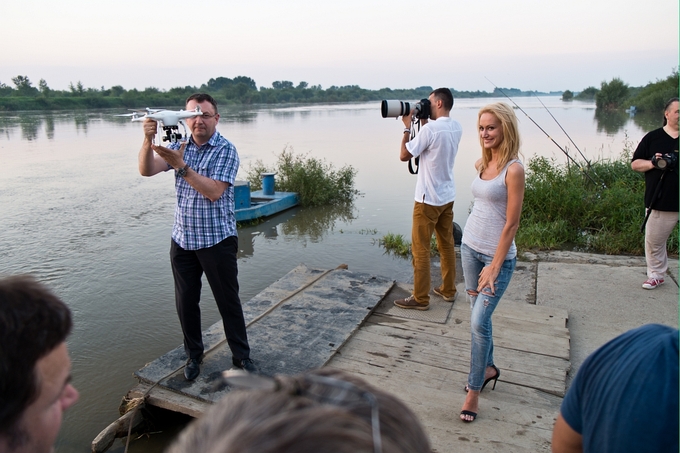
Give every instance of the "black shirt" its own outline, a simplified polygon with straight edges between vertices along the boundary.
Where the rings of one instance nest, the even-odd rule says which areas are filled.
[[[680,189],[677,163],[674,167],[667,170],[662,182],[655,200],[651,200],[665,171],[655,168],[644,173],[646,186],[645,191],[645,207],[649,208],[651,206],[653,210],[676,212],[679,210],[679,195]],[[634,161],[640,159],[650,160],[657,153],[665,154],[674,152],[677,157],[679,140],[668,135],[663,128],[659,128],[650,132],[643,137],[633,155],[632,160]]]

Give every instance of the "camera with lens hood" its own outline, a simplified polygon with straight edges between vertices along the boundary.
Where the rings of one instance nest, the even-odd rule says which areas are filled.
[[[677,168],[678,156],[678,152],[665,153],[661,157],[653,156],[651,161],[655,168],[662,170],[666,170],[667,169],[671,170]]]
[[[429,99],[421,99],[421,100],[413,105],[413,106],[408,102],[396,100],[382,100],[381,105],[381,113],[383,118],[394,118],[411,114],[411,112],[416,119],[426,119],[430,117],[431,109],[430,110],[431,104]]]

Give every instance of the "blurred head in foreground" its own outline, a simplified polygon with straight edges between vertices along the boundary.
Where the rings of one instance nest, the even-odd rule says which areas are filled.
[[[51,451],[61,425],[63,412],[77,401],[78,393],[70,383],[71,364],[65,341],[72,327],[71,313],[67,306],[46,288],[30,276],[14,276],[0,279],[0,453],[46,453]]]
[[[309,453],[322,451],[328,453],[429,453],[431,449],[428,438],[414,413],[403,403],[391,395],[371,386],[362,380],[340,370],[321,369],[294,376],[278,376],[273,379],[267,389],[234,391],[230,393],[184,431],[166,453],[192,453],[198,451],[206,453]]]

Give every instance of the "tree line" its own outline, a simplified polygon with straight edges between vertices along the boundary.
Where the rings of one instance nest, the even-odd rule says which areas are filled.
[[[0,111],[35,110],[55,110],[89,108],[126,108],[182,106],[189,95],[198,92],[205,92],[211,94],[219,104],[239,104],[243,105],[262,104],[361,102],[389,99],[411,100],[426,98],[433,89],[429,85],[408,89],[396,89],[384,88],[377,90],[364,89],[357,85],[333,86],[325,89],[318,85],[310,85],[302,80],[297,85],[290,81],[274,81],[270,87],[258,87],[254,79],[245,76],[212,78],[199,87],[194,86],[176,87],[165,91],[151,86],[142,90],[133,89],[127,90],[118,85],[108,88],[85,88],[79,80],[75,85],[71,82],[68,90],[55,90],[50,88],[45,80],[41,78],[36,88],[27,76],[20,75],[11,79],[14,87],[0,82]],[[500,89],[512,97],[539,95],[558,95],[562,92],[547,93],[534,91],[524,91],[514,88],[498,88],[491,92],[481,91],[461,91],[451,88],[455,98],[501,97]]]
[[[182,106],[188,96],[199,91],[211,94],[219,104],[238,104],[242,105],[263,104],[361,102],[389,99],[413,100],[427,97],[432,90],[429,85],[408,89],[396,89],[384,88],[377,90],[364,89],[356,85],[334,86],[324,89],[319,85],[310,85],[303,80],[297,84],[285,80],[272,82],[271,87],[258,87],[254,79],[245,76],[212,78],[200,86],[175,87],[165,91],[151,86],[142,90],[133,89],[127,90],[119,85],[108,88],[85,88],[81,82],[70,83],[68,90],[55,90],[50,88],[44,79],[39,80],[36,88],[26,75],[19,75],[11,79],[13,86],[0,82],[0,111],[35,110],[55,110],[97,108],[137,108],[150,106],[159,107]],[[496,88],[492,91],[466,91],[451,89],[455,98],[469,98],[502,97],[506,94],[511,97],[542,95],[561,95],[564,101],[578,100],[595,101],[597,109],[602,111],[620,110],[633,105],[640,112],[660,112],[667,100],[678,95],[678,71],[674,69],[669,76],[662,80],[658,80],[643,87],[631,87],[618,78],[602,82],[599,89],[591,86],[576,93],[569,90],[552,92],[524,91],[514,88]]]
[[[597,109],[605,111],[618,110],[630,107],[635,107],[636,111],[649,113],[660,112],[668,100],[674,97],[678,97],[679,80],[677,68],[671,74],[664,79],[650,83],[643,87],[632,87],[616,76],[610,81],[603,81],[599,89],[592,86],[586,88],[576,95],[569,90],[563,91],[562,98],[565,101],[578,100],[595,101]]]

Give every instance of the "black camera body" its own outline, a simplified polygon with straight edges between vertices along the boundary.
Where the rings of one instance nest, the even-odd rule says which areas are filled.
[[[672,170],[677,168],[678,157],[678,153],[677,151],[668,153],[663,154],[661,157],[653,156],[651,161],[655,168],[662,170],[666,170],[667,169]]]
[[[395,100],[383,100],[381,103],[381,113],[383,118],[393,117],[394,118],[401,116],[409,115],[411,112],[411,104],[407,102]],[[427,99],[421,99],[420,101],[413,105],[413,115],[418,119],[426,119],[430,117],[431,111],[431,102]]]
[[[416,118],[421,119],[429,119],[431,112],[431,102],[427,99],[420,99],[422,100],[415,104],[414,109]]]

